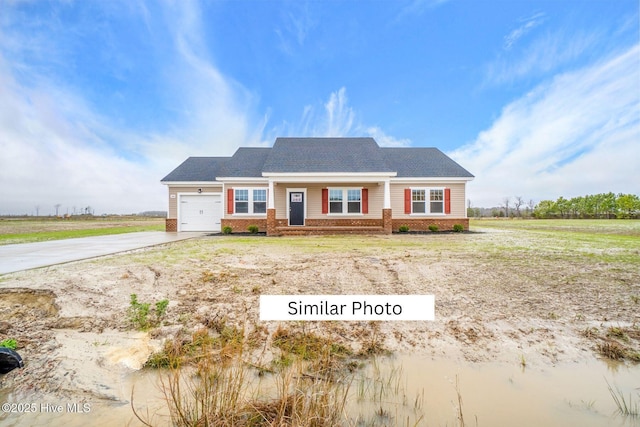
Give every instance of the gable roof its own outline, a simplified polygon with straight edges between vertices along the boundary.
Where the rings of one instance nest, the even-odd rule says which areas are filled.
[[[397,173],[397,177],[464,177],[473,178],[473,175],[437,148],[429,147],[409,147],[405,148],[381,148],[388,165]]]
[[[393,172],[386,163],[378,145],[373,138],[277,138],[271,151],[265,162],[262,172],[291,173],[333,173],[384,172]]]
[[[373,138],[277,138],[273,147],[241,147],[230,157],[190,157],[160,181],[165,182],[214,181],[219,177],[241,177],[254,178],[263,177],[263,173],[365,173],[369,172],[390,173],[396,172],[399,177],[473,178],[473,175],[438,149],[417,147],[403,148],[380,148]]]

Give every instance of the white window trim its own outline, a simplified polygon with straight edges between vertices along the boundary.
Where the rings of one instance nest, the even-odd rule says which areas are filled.
[[[327,206],[328,210],[327,215],[330,216],[365,216],[362,212],[363,205],[362,194],[363,187],[327,187],[328,191],[328,195]],[[348,190],[360,190],[360,212],[356,213],[348,213]],[[331,190],[341,190],[343,195],[342,204],[343,204],[341,213],[332,213],[330,210],[331,203],[330,196]]]
[[[445,212],[445,187],[410,187],[411,193],[411,212],[410,216],[422,217],[429,216],[433,217],[448,216]],[[442,203],[443,209],[441,213],[430,213],[430,190],[441,190],[443,194],[443,198]],[[414,190],[425,190],[425,213],[413,213],[413,202],[412,195]]]
[[[234,187],[234,197],[233,204],[234,212],[232,215],[240,217],[266,217],[267,213],[253,213],[254,204],[253,195],[253,190],[267,190],[267,199],[265,202],[268,208],[268,189],[265,187]],[[235,200],[237,190],[248,190],[248,213],[237,213],[236,204],[236,198]]]

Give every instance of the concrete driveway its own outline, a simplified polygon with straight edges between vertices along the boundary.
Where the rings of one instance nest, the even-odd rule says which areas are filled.
[[[0,246],[0,274],[3,274],[58,264],[101,256],[187,239],[204,235],[206,233],[177,233],[155,232],[140,232],[60,240],[42,242],[7,245]]]

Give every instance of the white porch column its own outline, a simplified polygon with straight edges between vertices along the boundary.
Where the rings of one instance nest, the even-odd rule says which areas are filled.
[[[391,180],[387,179],[384,182],[384,209],[391,209],[390,188],[390,181]]]
[[[268,185],[268,209],[274,209],[275,207],[274,185],[274,183],[273,179],[269,179]]]

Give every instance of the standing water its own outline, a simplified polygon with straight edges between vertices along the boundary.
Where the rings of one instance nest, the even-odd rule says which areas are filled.
[[[640,426],[640,417],[619,413],[610,389],[625,399],[631,409],[640,410],[640,366],[595,361],[587,364],[563,364],[552,367],[535,367],[486,363],[464,364],[413,356],[376,359],[356,372],[350,387],[347,411],[350,426],[463,425],[494,426],[510,425],[527,426]],[[127,375],[115,389],[117,401],[99,400],[67,401],[51,399],[37,399],[13,395],[9,390],[0,392],[3,410],[0,414],[0,426],[83,426],[142,425],[134,416],[131,406],[131,393],[133,388],[135,408],[154,425],[166,426],[171,424],[160,387],[161,373],[146,370]],[[25,411],[25,405],[32,406]]]

